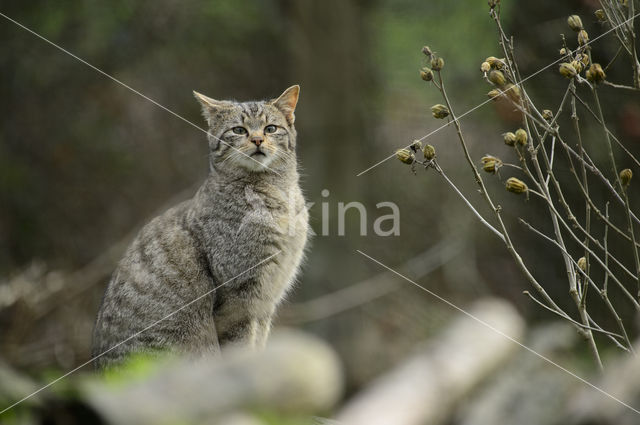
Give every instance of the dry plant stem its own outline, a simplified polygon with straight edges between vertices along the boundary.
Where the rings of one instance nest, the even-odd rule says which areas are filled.
[[[586,309],[586,305],[581,296],[578,289],[578,282],[575,270],[572,264],[573,260],[569,254],[566,248],[559,223],[558,216],[547,184],[541,186],[549,208],[556,241],[561,248],[561,252],[565,265],[569,286],[569,293],[577,308],[582,322],[585,326],[589,326],[589,317]],[[537,155],[539,148],[545,163],[548,174],[553,182],[557,192],[561,194],[559,185],[552,172],[547,154],[545,150],[544,144],[540,143],[535,149],[532,142],[529,148],[530,158],[539,181],[544,183],[545,179],[544,174],[540,166]],[[603,366],[595,340],[590,329],[585,329],[583,335],[589,346],[597,366],[602,372]],[[529,124],[527,114],[523,114],[523,122],[529,134],[532,134]],[[536,131],[539,141],[540,137],[534,123],[533,127]],[[524,93],[524,88],[521,87],[521,92]],[[526,110],[524,104],[522,109]]]
[[[536,298],[528,291],[523,291],[523,294],[529,297],[533,301],[545,309],[558,316],[570,322],[580,328],[589,329],[593,331],[602,333],[612,338],[618,345],[619,343],[615,338],[623,339],[622,335],[602,329],[599,325],[595,324],[594,326],[586,326],[581,323],[550,308]],[[623,345],[622,348],[626,349]]]
[[[539,148],[542,148],[544,154],[544,140],[550,132],[555,135],[562,145],[566,152],[570,162],[572,162],[570,158],[569,153],[574,156],[579,160],[582,167],[588,169],[602,180],[610,191],[623,206],[625,206],[625,202],[608,180],[606,179],[588,156],[583,148],[580,149],[580,156],[567,144],[563,140],[557,130],[557,128],[551,129],[548,125],[544,125],[545,129],[544,135],[542,136]],[[600,218],[605,220],[608,224],[622,236],[631,242],[631,237],[607,220],[602,215],[598,208],[593,203],[588,195],[585,195],[585,200],[590,203],[590,208],[594,210]],[[536,180],[531,174],[526,164],[526,160],[520,151],[516,148],[520,160],[522,164],[522,169],[532,181],[538,184]],[[513,105],[535,122],[542,126],[543,124],[532,116],[518,104],[512,102]],[[552,165],[550,161],[546,160],[548,167],[546,182],[553,176]],[[576,177],[578,183],[583,190],[583,196],[587,192],[576,173],[572,163],[572,171]],[[632,219],[640,224],[640,220],[630,211]],[[565,205],[567,205],[561,192],[559,192],[561,202]],[[640,247],[640,243],[636,243],[636,247]],[[589,161],[585,161],[585,156]],[[560,185],[555,185],[558,189]],[[574,214],[569,214],[571,218]],[[553,125],[554,121],[549,125]],[[579,97],[576,98],[580,101]],[[629,153],[634,160],[633,156]]]
[[[625,153],[630,159],[636,163],[636,165],[640,166],[640,162],[620,141],[605,125],[596,114],[577,94],[573,89],[572,94],[581,104],[596,120],[599,124],[603,126],[603,127],[607,133]]]
[[[636,269],[636,281],[637,285],[638,297],[640,301],[640,259],[636,242],[633,223],[631,217],[631,211],[627,193],[625,187],[622,185],[616,164],[608,131],[605,122],[597,91],[594,86],[592,90],[596,106],[596,111],[600,121],[605,131],[604,133],[612,168],[615,175],[616,181],[625,201],[625,212],[627,216],[629,237],[631,237],[632,249],[634,257]]]
[[[572,231],[571,227],[565,221],[552,203],[548,202],[548,205],[553,215],[559,223],[561,223],[567,232],[574,240],[574,241],[590,254],[604,269],[608,274],[618,285],[623,292],[629,299],[632,303],[637,311],[640,311],[640,305],[633,295],[628,291],[622,283],[596,254],[589,248],[584,245],[579,237]],[[568,253],[565,247],[566,256],[570,262],[575,262]],[[581,226],[576,221],[573,225]],[[582,272],[578,268],[577,272]]]
[[[530,149],[533,160],[538,148],[542,148],[542,153],[545,160],[548,172],[547,180],[551,177],[559,197],[561,203],[567,212],[568,217],[576,227],[580,228],[583,233],[600,247],[599,242],[594,238],[578,223],[563,195],[559,184],[553,175],[550,162],[547,158],[544,146],[536,128],[536,133],[542,144],[536,149]],[[637,309],[640,308],[634,298],[626,289],[618,279],[607,269],[607,273],[612,275],[610,276],[615,280]],[[582,308],[587,318],[589,317],[586,311],[585,305],[586,295],[586,286],[585,289],[581,295],[577,298],[573,293],[574,300],[579,299],[578,308]],[[562,222],[563,226],[567,228],[575,240],[579,243],[581,242],[570,229],[552,204],[550,204],[553,211]],[[531,116],[531,114],[522,107],[514,103],[514,105],[520,109],[526,116],[535,121],[535,118]],[[624,267],[613,255],[612,257],[617,264],[631,276],[635,278],[635,276]],[[531,180],[535,182],[540,187],[538,183],[529,172],[525,165],[523,168]],[[521,160],[521,162],[525,162],[521,153],[516,149]],[[575,169],[571,168],[573,172],[580,185],[580,180],[575,172]],[[588,245],[584,245],[587,255],[593,251],[588,250]],[[585,165],[584,157],[580,156],[581,164]],[[592,205],[590,198],[588,195],[584,198]],[[562,142],[565,147],[566,143],[563,142],[558,133],[558,137]],[[591,281],[594,287],[600,292],[596,285]],[[544,125],[549,132],[550,128],[546,125]],[[584,153],[584,149],[581,148],[581,153]],[[598,257],[598,262],[602,263],[600,259]],[[564,252],[568,255],[565,248]],[[564,103],[564,100],[561,104],[561,107]],[[542,126],[541,122],[537,123]],[[546,137],[547,133],[546,134],[542,137]]]
[[[611,340],[616,346],[626,352],[630,352],[629,348],[626,347],[617,339],[613,335],[605,333],[605,336]],[[596,329],[598,331],[603,331],[601,327],[593,320],[591,316],[589,316],[589,320]],[[619,336],[620,339],[622,339],[622,336]]]
[[[638,61],[638,57],[636,49],[636,39],[634,27],[635,8],[634,4],[635,0],[630,0],[628,3],[628,17],[629,21],[627,23],[628,27],[629,37],[631,41],[632,60],[632,64],[634,75],[633,81],[636,88],[640,88],[640,62]]]
[[[551,163],[545,151],[543,140],[535,127],[535,121],[529,111],[529,107],[536,112],[540,120],[544,121],[542,115],[534,108],[532,101],[525,102],[528,97],[523,87],[518,83],[521,95],[521,104],[519,108],[523,113],[523,123],[528,134],[532,134],[527,117],[531,117],[533,122],[532,126],[540,142],[538,148],[533,148],[533,142],[529,146],[529,154],[540,183],[536,183],[543,193],[551,209],[555,209],[548,189],[548,178],[552,179],[556,187],[559,187],[552,173]],[[562,248],[562,254],[569,283],[569,292],[577,307],[583,324],[589,327],[589,319],[583,297],[578,294],[576,275],[571,264],[572,259],[567,252],[557,218],[551,211],[551,217],[557,241]],[[514,54],[513,45],[508,40],[501,26],[498,11],[493,10],[492,15],[497,26],[500,38],[500,42],[508,64],[508,68],[512,73],[512,77],[515,82],[521,80]],[[602,371],[603,367],[592,331],[587,328],[583,333],[598,367]],[[544,177],[537,158],[537,152],[541,147],[548,172],[547,180]],[[519,153],[523,167],[527,171],[526,162]],[[561,104],[564,104],[565,95]],[[532,181],[537,181],[531,176]]]
[[[603,288],[601,291],[601,297],[609,310],[616,320],[617,325],[624,337],[630,352],[635,355],[635,351],[626,330],[624,323],[612,304],[608,296],[608,275],[605,271],[604,278]],[[605,255],[605,266],[608,266],[608,231],[609,227],[605,225],[604,230],[604,236],[603,240]],[[608,220],[609,215],[609,206],[608,202],[605,206],[605,213]]]
[[[603,69],[606,73],[609,69],[617,59],[622,51],[623,47],[621,46],[619,46],[617,51],[616,53],[610,61]]]
[[[586,153],[583,147],[580,138],[580,154],[579,158],[583,173],[583,178],[582,183],[576,173],[573,163],[569,154],[567,153],[568,159],[571,164],[571,169],[585,198],[587,213],[590,209],[594,209],[598,216],[606,221],[606,223],[629,241],[636,247],[640,246],[635,240],[610,222],[607,218],[603,217],[600,211],[593,203],[588,193],[588,187],[585,183],[586,179],[586,166],[596,170],[598,169],[588,164],[587,164],[584,157]],[[545,186],[548,186],[548,181],[552,179],[560,201],[564,208],[570,221],[584,233],[586,238],[586,246],[588,246],[588,240],[592,240],[600,248],[602,248],[598,241],[590,235],[590,220],[587,221],[588,228],[584,229],[577,221],[564,197],[558,181],[556,180],[552,170],[552,163],[547,157],[543,142],[548,133],[545,133],[541,140],[539,147],[542,151],[547,167],[547,177],[545,180]],[[526,165],[526,161],[521,152],[516,148],[520,160],[523,165],[521,168],[530,179],[540,188],[541,186],[531,174]],[[637,275],[631,272],[614,257],[612,256],[615,262],[627,273],[634,279],[638,279]],[[553,130],[567,152],[570,148],[562,139],[557,132],[557,130]],[[526,116],[535,121],[535,119],[525,110],[518,105],[514,103]],[[575,113],[575,98],[572,98],[572,105]],[[634,217],[632,213],[627,218]],[[628,211],[631,209],[626,206]],[[575,156],[578,155],[572,151]],[[614,193],[619,196],[615,190]],[[550,127],[545,130],[549,131]],[[588,261],[588,255],[586,257]]]
[[[504,242],[507,249],[514,259],[518,267],[530,283],[543,298],[548,305],[558,311],[562,311],[530,272],[519,254],[516,250],[511,241],[508,232],[501,216],[500,209],[495,206],[487,191],[484,183],[470,156],[467,146],[462,133],[460,125],[446,93],[442,77],[441,72],[437,71],[439,85],[439,89],[449,110],[465,157],[471,169],[477,184],[483,197],[490,208],[494,213],[499,224],[500,233],[504,236]],[[584,330],[582,334],[587,333]]]
[[[606,80],[602,82],[605,85],[618,89],[622,89],[636,91],[640,90],[639,88],[637,88],[621,84],[612,83],[612,82]]]
[[[589,246],[589,236],[591,232],[591,209],[589,201],[589,190],[587,174],[584,164],[584,159],[582,155],[584,151],[577,112],[575,102],[575,98],[572,98],[571,103],[571,117],[577,138],[582,160],[580,163],[581,165],[582,183],[584,187],[585,205],[585,238],[584,242],[585,246]],[[587,276],[589,273],[590,265],[589,258],[589,254],[585,249],[585,256],[587,267]],[[573,87],[575,83],[572,79],[570,86]]]
[[[463,200],[469,209],[473,212],[483,225],[484,225],[495,234],[504,242],[506,243],[505,236],[492,225],[485,220],[479,212],[475,209],[471,203],[460,191],[444,172],[434,159],[433,164],[434,168],[445,180]]]
[[[624,200],[615,190],[608,181],[597,168],[588,162],[584,164],[586,168],[599,178],[615,196],[615,199],[619,201],[620,204],[624,206]],[[596,213],[600,219],[606,222],[609,226],[626,239],[631,242],[630,236],[613,224],[601,212],[596,205],[590,202],[592,211]],[[570,155],[580,161],[580,156],[569,146],[563,140],[559,139],[568,156]],[[636,223],[640,223],[636,216],[632,212],[631,216]],[[584,156],[591,161],[585,151]],[[581,186],[579,177],[576,182]],[[637,242],[636,246],[640,247],[640,246]]]
[[[640,259],[636,242],[634,227],[633,223],[631,219],[631,214],[627,213],[627,220],[628,230],[632,240],[632,252],[633,252],[636,270],[636,279],[638,287],[638,298],[640,301]],[[630,205],[628,193],[627,188],[623,188],[623,194],[625,201],[626,208],[627,212],[631,211],[630,210]]]
[[[628,1],[628,12],[626,18],[622,11],[620,2],[612,1],[604,1],[600,0],[600,4],[606,15],[607,19],[612,27],[617,27],[614,33],[620,44],[630,57],[633,75],[632,80],[635,87],[640,88],[640,63],[638,59],[635,42],[634,20],[635,16],[635,9],[634,0]],[[625,21],[627,25],[620,25]]]
[[[552,172],[551,165],[540,136],[535,125],[535,119],[530,127],[528,118],[530,114],[527,106],[532,105],[531,101],[524,104],[527,96],[523,86],[519,85],[521,97],[523,116],[523,123],[528,134],[532,134],[531,127],[533,127],[540,143],[535,149],[533,143],[529,144],[530,157],[537,175],[540,186],[548,203],[556,240],[562,248],[562,254],[569,284],[569,293],[578,309],[581,320],[585,326],[589,326],[589,318],[584,301],[578,291],[576,274],[571,263],[572,259],[566,249],[557,217],[553,212],[555,208],[544,176],[537,157],[538,149],[541,149],[548,173],[558,190],[559,186]],[[515,60],[513,46],[509,43],[500,23],[499,11],[492,13],[500,35],[500,42],[510,69],[513,73],[514,81],[521,81],[517,64]],[[603,367],[595,340],[591,331],[587,328],[583,333],[598,367],[602,371]],[[537,110],[540,119],[543,119]]]
[[[567,156],[572,168],[572,171],[576,179],[576,183],[581,190],[583,195],[589,204],[593,212],[602,220],[612,229],[617,232],[620,236],[624,237],[627,241],[632,242],[631,237],[621,230],[606,217],[593,202],[590,197],[586,197],[586,191],[579,178],[573,171],[574,170],[573,163],[571,159],[571,155],[577,157],[577,153],[576,153],[570,149],[567,144],[563,144]],[[636,277],[634,276],[630,271],[632,279]],[[640,247],[640,244],[636,243],[636,247]],[[587,164],[587,169],[589,166]]]
[[[608,298],[609,297],[603,297],[603,299],[612,313],[612,314],[616,319],[618,326],[621,329],[622,335],[619,335],[612,332],[602,330],[599,326],[596,330],[592,328],[590,329],[602,332],[606,334],[615,336],[625,340],[629,350],[633,352],[632,344],[627,334],[621,319]],[[531,231],[554,245],[562,251],[563,249],[558,243],[557,241],[540,231],[524,220],[520,218],[519,221]],[[574,264],[577,269],[592,286],[600,293],[602,292],[593,281],[592,279],[579,269],[577,262],[573,261]],[[596,323],[590,318],[587,313],[587,318],[590,323]],[[585,325],[579,323],[579,326],[584,327]],[[619,345],[619,341],[615,342]],[[528,295],[533,298],[529,293]]]

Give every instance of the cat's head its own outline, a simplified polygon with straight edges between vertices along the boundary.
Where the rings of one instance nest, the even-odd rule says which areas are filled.
[[[208,136],[211,158],[211,166],[214,170],[229,172],[278,172],[296,167],[295,147],[296,143],[296,131],[294,125],[294,113],[299,94],[299,85],[294,85],[283,92],[278,98],[267,101],[246,102],[224,101],[215,100],[194,91],[195,96],[201,104],[203,115],[209,126]]]

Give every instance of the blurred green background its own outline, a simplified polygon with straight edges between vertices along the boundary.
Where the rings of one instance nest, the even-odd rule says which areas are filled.
[[[500,242],[478,223],[453,192],[432,171],[415,175],[393,158],[359,177],[355,175],[443,124],[429,115],[430,105],[442,102],[439,92],[419,78],[418,69],[426,63],[420,48],[426,43],[445,59],[445,82],[458,115],[486,100],[487,85],[478,68],[486,56],[502,56],[485,0],[301,1],[286,0],[148,1],[5,1],[0,11],[199,126],[204,126],[192,89],[216,98],[244,100],[273,97],[294,83],[302,85],[296,120],[304,189],[312,206],[312,226],[320,234],[321,202],[329,204],[331,235],[315,237],[302,277],[282,315],[281,324],[305,328],[332,342],[344,359],[351,389],[358,386],[400,359],[456,313],[452,309],[404,284],[375,299],[362,292],[350,308],[321,317],[296,317],[287,309],[370,278],[384,270],[355,252],[359,249],[393,267],[432,249],[431,260],[439,267],[419,280],[435,292],[461,305],[486,294],[510,298],[531,321],[556,319],[521,295],[528,287]],[[116,258],[137,229],[167,204],[190,196],[207,174],[207,147],[203,133],[2,17],[0,71],[0,278],[6,283],[21,277],[47,283],[89,266],[112,248]],[[36,314],[27,304],[15,303],[0,311],[0,354],[27,371],[76,366],[88,358],[90,331],[108,275],[85,281],[81,272],[73,278],[87,288]],[[580,13],[590,34],[603,32],[592,17],[597,1],[544,1],[507,0],[502,7],[505,29],[514,36],[522,74],[528,75],[558,58],[562,33],[574,38],[565,22],[569,13]],[[517,225],[516,218],[523,215],[550,229],[540,204],[507,195],[497,179],[488,178],[526,260],[561,306],[570,305],[557,253]],[[499,135],[518,127],[518,117],[507,105],[492,102],[465,117],[461,122],[475,159],[487,153],[510,156]],[[637,153],[640,141],[638,97],[605,89],[603,95],[610,127]],[[435,146],[442,165],[474,202],[480,199],[452,128],[443,129],[425,141]],[[567,84],[552,67],[526,83],[540,107],[556,108]],[[379,215],[376,202],[394,201],[401,210],[401,236],[379,237],[372,234],[372,223]],[[345,238],[337,235],[337,204],[357,200],[368,206],[368,236],[360,236],[357,214],[349,212]],[[594,45],[594,54],[611,58],[611,36]],[[611,80],[625,80],[630,70],[623,64],[610,73]],[[114,259],[109,256],[103,268],[112,269]],[[585,138],[597,141],[596,129]]]

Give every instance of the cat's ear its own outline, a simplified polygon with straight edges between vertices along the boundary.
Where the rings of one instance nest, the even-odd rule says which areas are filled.
[[[294,113],[298,100],[300,89],[299,85],[294,85],[285,90],[278,98],[271,101],[270,103],[277,107],[285,116],[289,124],[291,125],[295,122],[295,117]]]
[[[202,107],[202,112],[205,118],[208,122],[214,114],[214,113],[222,109],[228,108],[232,106],[232,103],[227,101],[221,101],[213,99],[202,94],[196,91],[192,91],[194,95],[201,105]]]

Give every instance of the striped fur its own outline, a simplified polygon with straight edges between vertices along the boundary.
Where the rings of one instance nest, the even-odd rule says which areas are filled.
[[[114,273],[105,293],[94,330],[93,356],[101,355],[95,363],[99,367],[117,365],[131,352],[175,351],[199,356],[213,354],[233,344],[259,348],[265,344],[276,308],[293,284],[302,262],[308,234],[308,216],[300,187],[295,153],[296,137],[294,114],[299,88],[295,85],[273,101],[239,103],[228,101],[217,101],[196,93],[209,127],[210,174],[193,198],[169,210],[146,225],[132,243]],[[224,285],[185,308],[179,308],[219,286]],[[247,134],[236,134],[234,127],[245,127]],[[260,147],[251,142],[251,138],[261,138]],[[277,126],[275,132],[266,132],[269,125]],[[125,340],[122,344],[104,354],[108,350]]]

